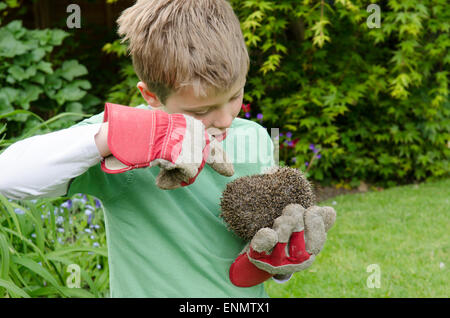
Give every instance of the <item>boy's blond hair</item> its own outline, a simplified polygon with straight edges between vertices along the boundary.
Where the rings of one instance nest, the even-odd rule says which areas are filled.
[[[245,79],[249,66],[249,57],[238,19],[228,1],[224,0],[138,0],[134,5],[123,12],[117,21],[119,26],[118,33],[123,37],[122,42],[129,41],[128,46],[132,59],[135,71],[140,79],[146,84],[150,91],[154,92],[163,104],[169,95],[183,87],[192,85],[197,96],[204,96],[209,93],[221,93],[229,90],[237,81]]]

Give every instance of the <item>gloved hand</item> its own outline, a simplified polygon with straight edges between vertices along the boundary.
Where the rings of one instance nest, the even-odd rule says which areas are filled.
[[[120,173],[138,168],[159,166],[161,169],[155,183],[162,189],[173,189],[192,184],[206,163],[223,176],[232,176],[234,172],[233,165],[228,160],[226,154],[218,141],[207,133],[205,127],[201,121],[189,116],[181,114],[169,114],[161,110],[151,110],[106,103],[103,122],[108,122],[108,134],[107,143],[112,154],[102,160],[101,167],[103,171],[111,174]]]
[[[314,261],[315,257],[322,249],[326,240],[327,232],[335,222],[336,214],[335,210],[330,207],[313,206],[305,210],[300,204],[290,204],[284,208],[281,216],[274,220],[273,228],[261,228],[254,236],[251,241],[230,267],[230,279],[233,284],[239,287],[250,287],[261,283],[273,276],[279,279],[288,277],[294,273],[308,268]]]

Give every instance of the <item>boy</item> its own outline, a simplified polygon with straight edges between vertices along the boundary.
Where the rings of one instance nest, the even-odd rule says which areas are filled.
[[[241,109],[245,82],[249,61],[239,22],[228,2],[224,0],[138,0],[135,5],[124,11],[118,20],[119,32],[128,42],[135,70],[141,81],[136,84],[147,104],[134,108],[107,104],[103,113],[94,116],[68,129],[41,136],[32,137],[12,145],[0,157],[0,193],[14,199],[26,199],[87,193],[103,201],[109,260],[111,297],[266,297],[262,282],[273,275],[258,279],[260,283],[247,288],[240,288],[230,282],[229,268],[246,243],[230,232],[220,218],[220,197],[227,183],[238,177],[260,173],[273,165],[273,145],[267,133],[256,123],[236,117]],[[164,134],[173,122],[183,132],[177,135],[185,142],[190,124],[208,132],[190,141],[200,143],[201,165],[194,165],[193,170],[179,178],[171,179],[170,190],[161,189],[161,173],[178,166],[188,171],[191,163],[163,157],[154,135],[170,144],[171,139]],[[262,132],[262,143],[271,151],[254,162],[237,162],[236,157],[242,152],[251,152],[248,144],[233,155],[234,174],[222,170],[208,160],[208,144],[220,142],[229,154],[237,133]],[[181,149],[174,147],[170,151],[185,154],[191,150],[200,151],[183,143]],[[239,275],[245,280],[248,274],[244,269]],[[168,124],[160,129],[155,127],[163,122]],[[145,135],[145,142],[139,139]]]

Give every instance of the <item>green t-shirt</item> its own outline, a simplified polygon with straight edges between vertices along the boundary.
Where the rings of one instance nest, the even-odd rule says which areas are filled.
[[[234,162],[235,174],[231,177],[223,177],[206,165],[193,184],[173,190],[161,190],[154,183],[160,167],[137,169],[118,174],[107,174],[102,171],[99,163],[71,181],[67,195],[71,196],[77,193],[83,193],[93,195],[102,201],[104,208],[110,278],[111,297],[267,297],[263,284],[249,288],[238,288],[229,281],[229,267],[247,243],[228,230],[223,220],[219,217],[221,195],[227,183],[242,176],[262,173],[265,169],[274,165],[273,156],[273,144],[267,131],[254,122],[236,117],[222,145]],[[88,124],[101,123],[103,119],[103,112],[79,123],[75,126]],[[256,131],[259,132],[257,140],[253,137]],[[145,104],[137,108],[149,108]],[[253,135],[248,138],[242,134]],[[255,150],[261,153],[255,155]]]

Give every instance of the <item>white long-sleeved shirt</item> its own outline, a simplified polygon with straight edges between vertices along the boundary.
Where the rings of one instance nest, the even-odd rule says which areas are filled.
[[[100,129],[101,123],[68,128],[43,135],[34,136],[15,143],[6,149],[0,156],[0,194],[12,199],[32,199],[46,197],[58,197],[66,194],[70,180],[82,174],[90,168],[100,162],[102,158],[95,143],[95,136]]]

